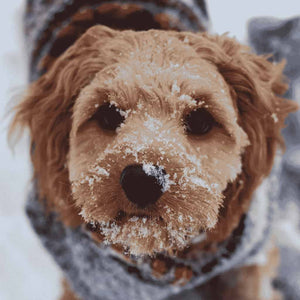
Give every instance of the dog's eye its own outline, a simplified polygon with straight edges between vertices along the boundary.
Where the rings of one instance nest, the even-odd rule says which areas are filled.
[[[194,134],[201,135],[203,135],[209,132],[215,124],[216,123],[214,119],[210,113],[206,110],[202,108],[193,111],[189,113],[186,117],[184,122],[187,132]]]
[[[114,105],[109,103],[105,103],[99,108],[94,117],[97,121],[100,127],[104,129],[111,130],[116,130],[123,122],[125,118],[124,117],[121,110]]]

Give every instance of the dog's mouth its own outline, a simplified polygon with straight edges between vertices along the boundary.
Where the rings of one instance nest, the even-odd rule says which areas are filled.
[[[185,257],[185,250],[179,250],[174,247],[169,247],[164,238],[170,238],[163,235],[168,231],[163,231],[161,235],[158,234],[157,229],[162,227],[167,226],[167,221],[160,216],[144,213],[131,213],[120,210],[112,221],[108,222],[90,222],[85,224],[86,229],[91,232],[92,238],[102,244],[108,242],[110,246],[116,253],[116,258],[122,263],[127,265],[138,273],[136,267],[142,263],[150,264],[153,272],[153,276],[159,278],[175,268],[184,274],[180,275],[180,280],[189,280],[192,275],[191,269],[183,264]],[[201,229],[197,238],[201,237],[205,238],[205,232]],[[161,244],[156,242],[161,238]],[[142,234],[139,238],[137,233]],[[138,249],[142,249],[140,254]],[[129,239],[126,241],[126,236]],[[142,244],[144,247],[140,248]],[[155,223],[155,229],[153,227]]]
[[[148,219],[154,218],[154,216],[149,214],[143,213],[128,213],[122,210],[120,210],[117,214],[116,218],[115,216],[115,221],[120,222],[122,222],[130,220],[134,221],[135,220],[140,219],[144,220],[144,222]],[[158,217],[161,221],[163,220],[162,217]]]
[[[111,220],[106,222],[104,221],[92,221],[86,224],[86,229],[92,232],[92,237],[96,239],[97,241],[111,246],[128,256],[152,257],[159,253],[163,252],[169,243],[168,239],[169,239],[166,222],[164,221],[162,217],[143,213],[130,213],[123,211],[119,211],[117,215]]]
[[[152,220],[161,224],[164,223],[164,219],[160,216],[157,216],[144,213],[129,213],[122,210],[120,210],[113,219],[109,222],[105,222],[91,221],[87,223],[86,224],[86,229],[91,232],[100,234],[99,235],[99,237],[102,237],[101,231],[103,230],[103,226],[108,226],[109,224],[113,224],[117,226],[121,226],[128,222],[130,223],[134,223],[138,221],[140,221],[144,224],[150,220]]]
[[[122,210],[120,210],[112,220],[112,222],[114,222],[120,225],[130,220],[131,221],[133,222],[139,219],[142,219],[143,221],[144,222],[148,220],[149,219],[153,219],[154,217],[157,221],[158,218],[161,222],[164,219],[160,216],[156,216],[144,213],[129,213]],[[101,222],[93,221],[91,221],[85,224],[88,230],[94,232],[101,228]]]
[[[171,257],[181,252],[191,243],[193,243],[194,238],[198,239],[200,235],[205,235],[204,231],[201,229],[190,231],[185,228],[174,227],[161,216],[157,214],[149,212],[135,212],[133,213],[120,210],[114,218],[107,222],[101,221],[93,221],[86,223],[86,229],[92,233],[92,237],[97,241],[111,246],[128,257],[132,257],[154,258],[161,254]]]

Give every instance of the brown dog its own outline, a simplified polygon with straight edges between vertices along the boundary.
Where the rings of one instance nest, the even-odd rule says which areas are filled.
[[[248,49],[226,36],[213,36],[203,33],[172,32],[152,30],[144,32],[125,31],[121,32],[102,26],[95,26],[90,29],[59,58],[45,75],[32,84],[24,101],[18,106],[13,128],[17,125],[29,126],[34,149],[32,157],[35,174],[39,181],[40,198],[46,197],[49,207],[59,213],[61,220],[70,227],[86,222],[97,240],[111,245],[128,256],[152,257],[154,270],[158,275],[164,272],[165,265],[161,266],[157,258],[162,251],[167,256],[187,257],[196,252],[212,252],[217,244],[227,239],[238,225],[243,215],[247,212],[253,192],[270,172],[277,147],[282,142],[280,134],[286,115],[296,108],[294,103],[279,97],[286,89],[282,76],[283,64],[274,65],[265,58],[249,53]],[[218,277],[203,287],[214,295],[216,291],[210,288],[211,282],[221,288],[224,299],[271,299],[275,297],[272,291],[267,296],[263,294],[276,270],[275,251],[271,250],[267,265],[249,267],[232,271],[235,284],[229,283],[228,275]],[[178,268],[178,278],[185,278],[188,282],[188,270]]]

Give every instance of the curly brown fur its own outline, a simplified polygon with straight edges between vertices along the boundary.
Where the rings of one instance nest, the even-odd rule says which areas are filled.
[[[95,26],[89,30],[55,62],[48,72],[32,84],[25,99],[16,109],[16,115],[12,128],[29,126],[32,140],[32,160],[41,198],[46,197],[49,208],[57,211],[64,222],[69,225],[77,225],[83,222],[100,224],[101,240],[121,246],[131,253],[153,255],[164,250],[173,254],[190,246],[191,241],[203,231],[206,235],[205,240],[189,248],[184,255],[212,247],[216,243],[226,239],[237,225],[241,217],[247,210],[254,191],[271,170],[277,146],[282,144],[280,132],[284,125],[284,120],[288,113],[296,109],[296,105],[291,101],[279,97],[287,88],[282,76],[283,64],[275,65],[263,57],[252,54],[248,49],[226,36],[211,36],[207,34],[182,33],[151,30],[146,32],[115,31],[103,26]],[[120,174],[125,166],[133,163],[142,163],[149,167],[153,164],[162,166],[169,176],[169,186],[157,203],[145,209],[139,209],[128,201],[119,183]],[[202,106],[210,112],[219,124],[207,136],[201,137],[189,135],[184,131],[183,118],[191,111]],[[109,101],[121,110],[126,118],[125,123],[115,132],[102,131],[93,117],[100,105]],[[126,217],[117,222],[118,213],[126,212]]]

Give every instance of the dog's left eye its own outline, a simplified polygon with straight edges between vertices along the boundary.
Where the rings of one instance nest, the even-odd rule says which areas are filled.
[[[107,130],[115,130],[123,123],[125,119],[122,113],[123,111],[118,108],[114,105],[109,103],[105,103],[99,108],[94,117],[97,121],[100,127]]]
[[[187,132],[194,134],[201,135],[203,135],[209,132],[213,127],[216,123],[216,122],[210,113],[206,110],[202,108],[193,111],[188,114],[185,119],[184,122]]]

